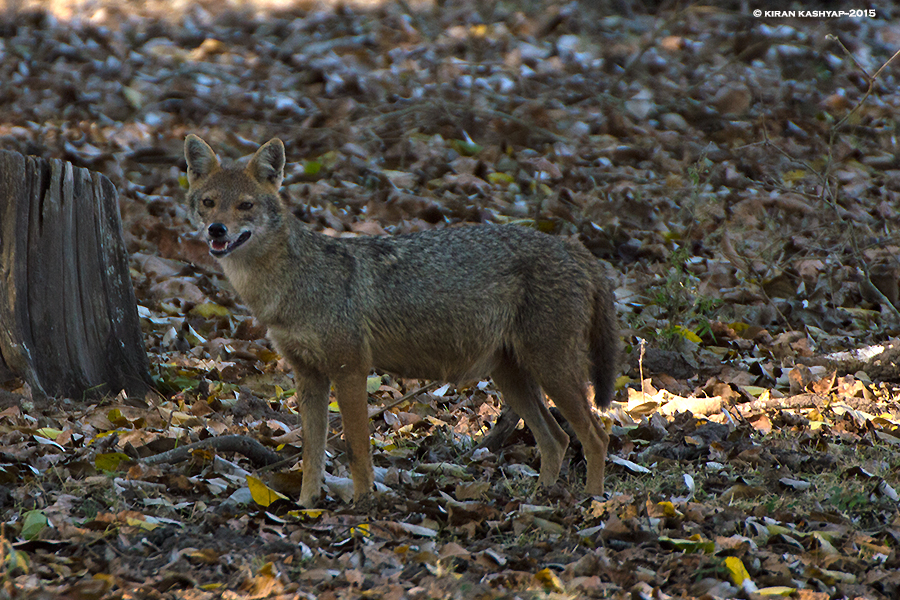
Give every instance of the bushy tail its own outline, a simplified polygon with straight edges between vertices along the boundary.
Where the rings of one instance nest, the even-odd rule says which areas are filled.
[[[591,379],[594,386],[594,402],[599,407],[604,408],[609,406],[613,396],[619,356],[619,336],[615,306],[612,293],[605,278],[601,278],[596,291],[593,318],[591,325],[589,354],[591,363]]]

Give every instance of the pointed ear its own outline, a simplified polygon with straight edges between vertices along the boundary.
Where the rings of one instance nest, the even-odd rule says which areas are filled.
[[[283,178],[283,172],[285,164],[285,151],[283,143],[280,139],[274,138],[260,147],[251,159],[246,168],[249,173],[258,181],[272,183],[277,189],[281,185]]]
[[[219,167],[219,159],[209,145],[196,135],[190,134],[185,138],[185,157],[188,169],[188,182],[192,185],[196,181],[205,177]]]

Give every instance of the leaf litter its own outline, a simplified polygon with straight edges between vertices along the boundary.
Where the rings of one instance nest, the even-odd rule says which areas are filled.
[[[605,12],[587,2],[475,3],[245,4],[16,3],[3,17],[0,141],[5,149],[71,161],[107,174],[118,189],[134,285],[159,395],[45,402],[14,382],[0,393],[0,553],[3,597],[158,598],[440,598],[705,597],[892,598],[900,591],[898,348],[898,167],[893,128],[899,101],[893,56],[900,44],[895,8],[867,18],[751,19],[737,6]],[[498,450],[476,447],[501,413],[500,397],[489,380],[448,387],[375,373],[368,382],[380,500],[373,516],[354,514],[336,407],[331,412],[326,502],[315,510],[297,508],[301,439],[289,372],[186,222],[181,144],[186,133],[199,133],[236,159],[277,134],[289,147],[284,195],[307,224],[332,236],[412,232],[458,222],[512,222],[579,239],[611,266],[627,352],[615,405],[605,416],[612,432],[605,498],[582,498],[583,463],[574,440],[560,485],[534,496],[538,458],[528,429],[517,428]]]

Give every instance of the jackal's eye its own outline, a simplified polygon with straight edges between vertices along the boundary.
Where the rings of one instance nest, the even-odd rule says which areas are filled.
[[[206,197],[201,200],[201,204],[206,208],[210,208],[214,207],[215,203],[211,198],[207,197]]]
[[[240,202],[237,206],[238,210],[245,211],[249,210],[253,208],[253,203],[248,201]]]

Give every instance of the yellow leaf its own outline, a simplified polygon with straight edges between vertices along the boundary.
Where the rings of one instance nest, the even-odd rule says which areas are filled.
[[[506,173],[500,172],[491,172],[487,177],[489,182],[496,185],[506,186],[510,184],[515,182],[514,177]]]
[[[368,537],[370,534],[370,527],[368,523],[363,523],[358,525],[350,527],[350,534],[355,537]]]
[[[785,596],[785,597],[793,595],[797,590],[797,588],[790,587],[784,586],[773,586],[759,589],[757,593],[761,595],[770,596]]]
[[[48,439],[55,440],[62,432],[61,430],[50,427],[42,427],[37,430],[37,434],[43,437]]]
[[[793,183],[801,180],[805,178],[807,174],[806,170],[800,169],[788,171],[782,175],[783,182],[788,183]]]
[[[140,528],[149,531],[151,531],[161,525],[160,523],[155,523],[147,520],[131,517],[127,517],[126,520],[127,525]]]
[[[634,381],[629,376],[623,375],[618,377],[615,381],[614,387],[618,391],[626,387],[626,386]]]
[[[701,338],[695,333],[691,330],[682,326],[676,325],[675,329],[681,336],[690,341],[698,344],[702,342]]]
[[[205,319],[209,319],[213,317],[228,317],[231,313],[227,308],[212,302],[207,302],[195,306],[190,310],[190,314],[201,317]]]
[[[757,386],[751,386],[742,386],[743,390],[755,397],[760,397],[763,393],[768,391],[768,388]]]
[[[183,425],[188,422],[196,419],[196,417],[190,414],[186,413],[182,411],[173,411],[170,415],[172,423],[176,425]]]
[[[458,140],[454,139],[449,141],[449,145],[460,154],[466,156],[472,156],[477,154],[482,151],[482,146],[470,140]]]
[[[91,444],[100,439],[108,436],[117,434],[117,431],[113,430],[111,431],[100,432],[91,439],[89,443]]]
[[[7,574],[17,569],[27,575],[29,571],[29,558],[27,553],[23,551],[13,549],[11,545],[5,539],[0,539],[0,566]]]
[[[125,454],[120,452],[115,452],[111,453],[102,453],[96,455],[94,461],[96,468],[103,471],[114,471],[122,461],[126,461],[131,459]]]
[[[555,573],[547,567],[534,574],[535,579],[543,585],[545,589],[560,593],[564,591],[564,589],[561,581]]]
[[[220,553],[210,548],[199,550],[187,553],[188,559],[197,564],[213,565],[218,563],[221,557]]]
[[[675,508],[673,503],[669,501],[663,501],[656,504],[662,509],[662,513],[667,517],[674,517],[678,515],[678,512]]]
[[[725,566],[728,571],[732,581],[737,586],[741,586],[745,580],[750,579],[749,573],[747,571],[742,562],[739,558],[733,556],[725,557]]]
[[[259,349],[255,351],[255,352],[260,361],[265,363],[272,362],[278,359],[279,355],[275,352],[269,350],[263,349]]]
[[[292,517],[304,520],[314,520],[319,518],[325,511],[318,509],[300,509],[288,511],[288,515]]]
[[[733,330],[739,335],[746,331],[752,327],[748,324],[743,322],[733,322],[728,324],[728,327]]]
[[[128,427],[130,423],[127,418],[125,418],[120,409],[114,408],[107,413],[107,419],[114,425],[118,427]]]
[[[287,500],[287,497],[270,488],[258,478],[247,474],[246,478],[251,494],[253,500],[259,505],[263,507],[268,507],[274,502],[279,499]]]

